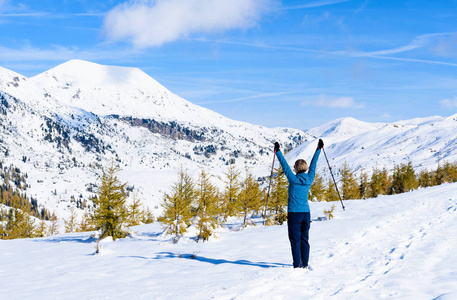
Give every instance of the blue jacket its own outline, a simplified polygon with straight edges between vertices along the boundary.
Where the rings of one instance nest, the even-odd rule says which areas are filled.
[[[289,166],[281,151],[277,151],[276,154],[280,163],[289,182],[288,195],[288,212],[310,212],[308,201],[308,194],[313,181],[315,176],[315,172],[317,163],[321,150],[317,149],[313,157],[309,166],[308,172],[306,172],[295,175]]]

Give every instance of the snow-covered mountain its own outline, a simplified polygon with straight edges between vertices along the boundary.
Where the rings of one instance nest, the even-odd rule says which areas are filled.
[[[74,204],[75,199],[86,198],[93,193],[93,184],[97,183],[101,167],[109,166],[113,158],[121,167],[120,179],[133,187],[144,203],[155,208],[176,179],[175,174],[182,167],[194,174],[203,167],[216,177],[223,176],[228,160],[234,160],[241,170],[247,164],[257,176],[267,176],[273,142],[277,140],[292,149],[311,137],[300,130],[284,128],[272,129],[232,120],[209,110],[193,104],[175,95],[139,69],[122,67],[104,66],[80,60],[72,60],[29,79],[8,69],[0,68],[0,158],[7,166],[12,164],[28,175],[28,187],[26,193],[51,210],[58,210],[61,214]]]
[[[401,121],[390,123],[367,123],[351,118],[344,118],[332,121],[319,127],[308,130],[307,133],[314,137],[321,137],[325,143],[325,150],[332,166],[337,170],[346,162],[357,173],[364,171],[370,174],[373,168],[381,168],[385,167],[389,170],[393,169],[394,165],[411,161],[416,169],[435,169],[439,162],[453,162],[457,160],[457,115],[449,117],[442,117],[438,116]],[[305,142],[287,155],[291,162],[298,158],[310,158],[316,146],[313,138],[309,142]],[[321,161],[320,169],[325,176],[327,166],[325,161]]]
[[[370,173],[374,167],[392,169],[395,164],[411,161],[416,168],[436,168],[439,161],[457,161],[457,115],[446,118],[437,116],[389,123],[369,123],[349,118],[338,119],[306,132],[287,128],[267,128],[233,120],[189,102],[172,93],[139,69],[101,65],[79,60],[72,60],[29,79],[8,69],[0,68],[0,159],[7,166],[12,164],[28,175],[28,186],[26,193],[51,210],[55,210],[62,215],[79,199],[86,199],[94,192],[102,167],[109,166],[114,159],[121,167],[120,179],[133,187],[140,198],[151,207],[160,209],[158,205],[175,180],[177,171],[182,167],[194,177],[199,169],[204,168],[216,178],[223,178],[228,160],[234,160],[241,171],[246,165],[259,177],[268,176],[274,140],[280,142],[283,148],[293,149],[286,156],[292,165],[296,158],[310,159],[320,138],[324,139],[326,152],[335,172],[346,162],[356,173],[363,171]],[[317,168],[324,177],[328,176],[325,160],[322,155]]]

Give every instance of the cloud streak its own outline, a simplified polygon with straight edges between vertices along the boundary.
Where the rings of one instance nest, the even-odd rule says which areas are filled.
[[[310,2],[310,3],[299,5],[292,6],[288,6],[282,7],[282,10],[292,10],[303,9],[319,7],[330,5],[347,2],[351,1],[353,0],[322,0],[320,1]]]
[[[365,107],[363,103],[356,103],[352,97],[343,96],[337,97],[338,96],[333,96],[322,94],[315,97],[307,97],[307,99],[301,103],[302,106],[306,106],[308,105],[324,107],[335,108],[363,108]]]
[[[155,47],[187,37],[195,33],[205,34],[219,32],[240,28],[249,28],[255,26],[263,15],[272,9],[277,0],[160,0],[138,2],[127,2],[116,7],[107,14],[104,23],[104,29],[110,41],[130,41],[136,47],[140,48]]]

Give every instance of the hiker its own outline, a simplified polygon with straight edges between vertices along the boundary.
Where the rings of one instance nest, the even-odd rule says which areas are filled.
[[[294,167],[295,175],[292,171],[280,150],[279,143],[275,142],[274,149],[276,155],[289,182],[288,193],[288,234],[291,246],[294,268],[308,268],[309,254],[310,249],[309,242],[309,232],[311,220],[309,204],[308,203],[308,193],[315,176],[316,167],[319,155],[324,145],[322,139],[319,139],[318,145],[310,164],[309,169],[307,162],[302,159],[298,159],[295,163]]]

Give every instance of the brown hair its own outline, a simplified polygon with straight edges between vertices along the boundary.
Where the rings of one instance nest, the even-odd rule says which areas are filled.
[[[305,172],[308,170],[308,165],[306,161],[302,159],[298,159],[295,163],[294,165],[294,169],[297,174]]]

